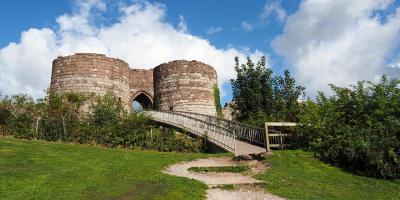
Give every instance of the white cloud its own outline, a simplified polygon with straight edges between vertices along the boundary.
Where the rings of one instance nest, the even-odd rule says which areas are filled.
[[[222,31],[224,29],[221,27],[211,27],[205,32],[210,35],[218,33]]]
[[[392,1],[386,0],[365,0],[361,1],[343,0],[306,0],[301,3],[298,11],[287,18],[283,34],[274,39],[273,44],[274,49],[294,68],[294,73],[300,83],[305,85],[309,94],[314,95],[316,91],[321,90],[327,92],[329,83],[341,86],[346,86],[360,80],[377,80],[384,73],[397,77],[400,75],[399,71],[388,70],[386,60],[398,46],[400,37],[400,9],[386,15],[379,11],[385,10]],[[383,16],[387,20],[381,20]]]
[[[252,31],[255,27],[256,26],[246,21],[243,21],[241,24],[242,29],[246,31]]]
[[[286,19],[287,15],[286,11],[281,7],[281,1],[275,0],[270,0],[272,1],[268,1],[264,6],[262,12],[259,17],[262,22],[264,22],[268,20],[268,18],[272,16],[277,18],[280,22],[282,22]]]
[[[398,63],[392,63],[388,65],[389,67],[394,68],[399,68],[400,70],[400,62],[396,62]]]
[[[117,22],[108,26],[98,25],[92,22],[101,19],[100,15],[108,7],[101,1],[91,0],[93,1],[78,1],[77,8],[73,13],[60,16],[56,20],[60,28],[54,29],[29,29],[21,34],[21,41],[17,43],[11,43],[7,46],[0,49],[0,90],[3,94],[28,93],[36,98],[45,96],[42,90],[49,86],[52,60],[59,55],[70,55],[76,52],[92,52],[105,54],[111,57],[116,57],[127,61],[132,68],[152,68],[162,63],[177,59],[198,60],[212,65],[217,71],[220,85],[234,77],[234,56],[238,56],[243,60],[246,56],[257,57],[261,56],[263,52],[238,49],[232,47],[224,49],[218,49],[203,38],[187,33],[187,27],[182,16],[177,28],[165,21],[166,9],[164,5],[156,3],[138,2],[128,5],[123,5],[119,8],[121,12]]]
[[[178,27],[177,27],[180,32],[182,32],[186,33],[188,30],[184,17],[181,15],[179,17],[179,22]]]

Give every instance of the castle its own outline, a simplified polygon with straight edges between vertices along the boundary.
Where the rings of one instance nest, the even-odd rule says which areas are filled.
[[[147,70],[141,69],[131,69],[127,63],[119,59],[111,58],[101,54],[85,53],[77,53],[73,55],[56,58],[53,62],[50,89],[50,93],[61,93],[66,91],[87,92],[93,92],[100,95],[110,90],[114,91],[121,101],[124,107],[129,111],[132,109],[132,102],[137,101],[145,108],[156,108],[162,110],[184,111],[216,116],[216,111],[214,102],[213,85],[217,83],[217,75],[215,69],[209,65],[196,61],[177,60],[161,64],[152,69]]]

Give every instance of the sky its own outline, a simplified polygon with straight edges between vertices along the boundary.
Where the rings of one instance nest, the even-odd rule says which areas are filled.
[[[77,52],[87,52],[100,53],[125,60],[133,68],[153,68],[162,63],[178,59],[197,60],[210,64],[216,69],[223,103],[231,101],[232,95],[229,80],[235,77],[234,66],[234,57],[238,56],[243,63],[246,57],[251,57],[255,62],[262,56],[267,56],[267,64],[277,75],[288,69],[296,79],[297,84],[305,86],[307,96],[314,98],[318,91],[330,92],[328,84],[348,86],[362,80],[378,81],[383,73],[392,78],[400,78],[400,2],[393,0],[262,0],[244,1],[212,0],[192,1],[170,0],[148,1],[118,0],[83,0],[79,1],[67,0],[39,0],[35,1],[9,0],[0,2],[0,93],[4,95],[26,93],[41,99],[50,82],[52,60],[59,56],[71,55]]]

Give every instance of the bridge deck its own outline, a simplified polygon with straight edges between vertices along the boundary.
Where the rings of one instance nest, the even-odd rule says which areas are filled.
[[[252,154],[253,153],[257,154],[259,153],[266,152],[266,148],[264,148],[254,145],[238,140],[235,140],[236,145],[235,152],[236,155]]]
[[[254,128],[243,124],[238,124],[235,122],[231,122],[227,123],[216,118],[210,120],[212,116],[203,116],[195,114],[188,115],[187,113],[172,112],[166,111],[158,111],[150,110],[152,111],[144,111],[151,116],[153,120],[179,128],[185,129],[187,131],[198,136],[207,138],[207,140],[221,147],[226,150],[239,155],[265,152],[266,148],[257,146],[251,143],[254,142],[263,145],[265,136],[264,131],[258,128]]]

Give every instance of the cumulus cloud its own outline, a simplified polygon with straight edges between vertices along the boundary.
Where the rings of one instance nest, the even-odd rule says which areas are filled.
[[[313,96],[317,90],[329,91],[328,86],[329,82],[341,86],[346,86],[360,80],[377,80],[383,74],[387,74],[393,77],[399,77],[399,71],[387,66],[387,61],[398,46],[400,37],[400,7],[393,11],[386,10],[391,4],[392,0],[365,0],[361,1],[339,0],[305,0],[299,5],[299,10],[287,18],[283,33],[274,39],[272,44],[275,50],[294,68],[294,72],[299,82],[305,85],[309,94]]]
[[[246,21],[243,21],[241,24],[242,29],[246,31],[252,31],[255,27],[255,25],[250,23]]]
[[[188,30],[184,17],[181,15],[180,14],[179,19],[178,30],[181,32],[187,32]]]
[[[400,62],[396,62],[398,63],[392,63],[388,65],[389,67],[394,68],[399,68],[400,70]]]
[[[206,33],[210,35],[218,33],[222,31],[224,29],[221,27],[209,27],[211,28],[207,29]]]
[[[264,6],[262,11],[259,17],[262,22],[266,22],[270,17],[275,17],[281,22],[282,22],[286,19],[287,15],[286,11],[282,8],[281,3],[281,1],[275,0],[271,0],[273,1],[268,1]]]
[[[74,12],[57,17],[56,21],[59,28],[30,29],[21,33],[21,40],[16,43],[12,43],[0,49],[0,91],[6,94],[28,93],[37,98],[44,96],[43,90],[49,86],[52,60],[59,55],[70,55],[76,52],[84,52],[101,53],[111,57],[115,57],[125,60],[133,68],[152,68],[164,62],[178,59],[197,60],[213,65],[217,71],[220,85],[235,76],[233,68],[235,55],[243,59],[248,55],[254,58],[262,56],[262,52],[243,49],[230,48],[222,49],[217,48],[204,39],[188,33],[188,29],[182,15],[177,27],[165,21],[166,7],[160,3],[139,2],[120,6],[120,15],[115,23],[107,26],[95,22],[102,19],[99,15],[108,9],[104,2],[96,0],[77,1]]]

